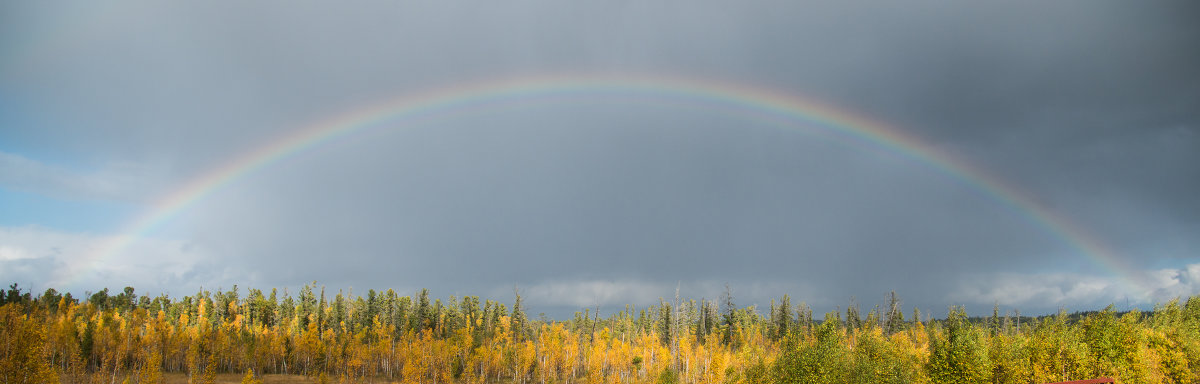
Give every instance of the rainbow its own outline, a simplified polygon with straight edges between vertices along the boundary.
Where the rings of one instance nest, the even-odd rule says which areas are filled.
[[[1120,257],[1071,221],[1054,213],[1031,198],[984,171],[903,131],[814,100],[761,87],[710,80],[654,76],[576,74],[568,75],[518,77],[489,82],[465,84],[416,93],[363,108],[305,127],[239,156],[191,180],[158,201],[98,247],[88,257],[82,272],[94,270],[96,266],[211,194],[253,173],[297,154],[353,133],[374,128],[395,127],[388,122],[406,122],[425,117],[433,117],[516,103],[542,102],[575,96],[593,96],[665,100],[728,110],[744,115],[785,122],[791,126],[818,126],[838,135],[893,152],[912,161],[926,165],[1011,209],[1087,257],[1120,281],[1130,293],[1140,286],[1138,277]]]

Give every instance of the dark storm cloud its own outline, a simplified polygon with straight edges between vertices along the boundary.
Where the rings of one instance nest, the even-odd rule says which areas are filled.
[[[1140,268],[1181,268],[1199,258],[1200,198],[1200,55],[1194,5],[1105,3],[875,4],[648,2],[439,4],[202,3],[167,6],[99,7],[86,14],[43,9],[41,5],[5,5],[0,101],[19,100],[22,106],[0,118],[9,150],[28,155],[27,169],[46,168],[31,161],[68,155],[93,164],[151,164],[171,175],[154,180],[162,191],[310,123],[421,90],[536,73],[646,73],[722,79],[806,95],[889,123],[975,165],[1106,242]],[[987,304],[1008,292],[1027,306],[1056,310],[1063,299],[1102,303],[1116,288],[1072,285],[1099,270],[1083,255],[1018,212],[945,174],[879,147],[765,125],[705,110],[614,103],[566,102],[447,116],[413,127],[375,129],[304,152],[229,185],[172,221],[169,230],[214,259],[190,262],[171,280],[150,283],[188,293],[193,283],[288,285],[317,280],[336,286],[434,288],[436,292],[503,294],[516,283],[547,306],[651,301],[681,283],[687,296],[714,298],[730,281],[749,305],[789,291],[832,309],[852,296],[868,306],[893,288],[926,309],[961,300]],[[997,288],[948,297],[966,275],[1014,273],[992,278]],[[1016,292],[1030,281],[1018,274],[1052,271],[1054,287]],[[77,185],[64,170],[55,183]]]

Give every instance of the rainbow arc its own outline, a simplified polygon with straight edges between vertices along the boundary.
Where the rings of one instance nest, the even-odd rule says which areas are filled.
[[[816,127],[898,155],[936,170],[1021,215],[1024,219],[1070,246],[1118,279],[1130,293],[1141,286],[1136,273],[1121,257],[1067,218],[1055,213],[1018,189],[966,162],[899,129],[815,100],[762,87],[710,80],[672,77],[588,74],[530,76],[464,84],[415,93],[361,108],[306,126],[243,154],[190,180],[160,199],[89,256],[85,273],[127,247],[136,240],[215,192],[257,171],[338,138],[370,129],[404,129],[405,123],[428,117],[459,114],[503,105],[536,103],[585,96],[624,97],[713,107],[750,117],[758,117],[809,129]]]

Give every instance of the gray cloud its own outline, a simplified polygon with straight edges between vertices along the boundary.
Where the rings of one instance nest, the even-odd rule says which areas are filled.
[[[4,155],[0,182],[49,195],[124,195],[131,184],[155,197],[219,164],[322,119],[414,92],[507,77],[553,73],[663,74],[750,84],[820,99],[889,124],[968,161],[1090,232],[1142,270],[1181,268],[1200,258],[1200,166],[1200,34],[1191,4],[1056,3],[952,4],[937,2],[857,5],[804,3],[630,2],[562,3],[532,1],[500,4],[429,4],[209,3],[99,7],[77,14],[45,4],[5,4],[0,11],[0,102],[4,103],[0,149],[29,156]],[[436,292],[501,294],[514,284],[527,286],[534,305],[571,306],[589,300],[646,302],[681,281],[692,297],[715,296],[727,280],[753,304],[786,293],[832,308],[854,296],[867,305],[894,288],[912,304],[934,309],[958,300],[989,307],[995,292],[947,298],[946,292],[961,289],[957,276],[1051,273],[1064,277],[1103,274],[1087,257],[1031,223],[1030,218],[931,168],[866,143],[840,141],[696,108],[581,100],[448,115],[414,126],[389,125],[312,149],[241,179],[172,219],[169,244],[194,244],[206,261],[180,256],[175,277],[146,284],[187,293],[197,284],[291,285],[317,280],[334,286],[432,288]],[[1051,292],[1083,292],[1047,284],[1023,296],[1030,311],[1054,309],[1074,299],[1089,305],[1120,296],[1113,289],[1047,300]],[[97,171],[65,171],[38,165],[38,158],[76,157]],[[153,170],[122,180],[106,163]]]

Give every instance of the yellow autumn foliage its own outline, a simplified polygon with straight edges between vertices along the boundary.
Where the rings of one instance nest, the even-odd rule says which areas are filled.
[[[706,326],[695,314],[711,310],[708,303],[684,308],[649,308],[636,313],[632,307],[603,319],[578,316],[576,321],[515,321],[505,305],[470,297],[421,308],[420,301],[388,292],[368,301],[317,303],[315,297],[268,299],[254,291],[253,299],[205,292],[182,300],[160,299],[140,306],[118,307],[55,298],[53,306],[33,300],[0,305],[0,383],[108,382],[161,383],[165,373],[186,373],[190,382],[213,382],[217,373],[244,374],[243,382],[261,382],[263,374],[297,374],[346,382],[461,383],[560,383],[625,384],[661,382],[702,383],[827,383],[850,382],[891,383],[1039,383],[1113,376],[1121,383],[1194,383],[1200,380],[1200,299],[1175,300],[1148,312],[1118,313],[1111,309],[1095,313],[1025,318],[1019,328],[1011,321],[968,319],[962,310],[951,311],[948,320],[892,322],[885,325],[876,312],[844,324],[839,313],[831,312],[822,321],[773,310],[769,319],[747,307]],[[654,314],[670,314],[671,324],[662,323]]]

